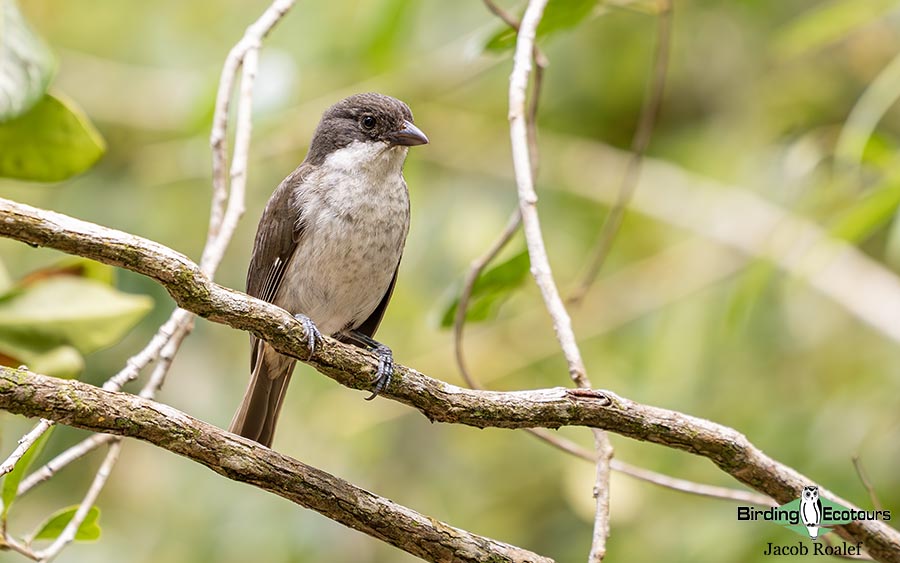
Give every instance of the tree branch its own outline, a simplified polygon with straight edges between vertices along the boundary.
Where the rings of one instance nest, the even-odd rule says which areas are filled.
[[[398,364],[392,383],[381,395],[411,406],[433,421],[458,423],[476,427],[522,428],[579,425],[603,429],[638,440],[660,444],[709,458],[717,466],[751,488],[783,503],[796,499],[804,486],[817,484],[810,479],[765,455],[741,434],[731,428],[677,412],[636,403],[611,392],[561,388],[512,392],[478,391],[461,388],[431,378]],[[0,198],[0,235],[34,245],[46,246],[125,268],[159,281],[182,307],[207,318],[254,334],[270,343],[277,351],[305,362],[309,351],[302,325],[287,312],[275,306],[211,282],[192,261],[169,248],[143,238]],[[326,337],[308,363],[324,374],[349,388],[368,389],[377,367],[377,359],[369,353]],[[879,560],[900,562],[900,533],[881,522],[867,521],[836,527],[837,532],[850,542],[862,542],[870,555]],[[820,494],[851,509],[855,506],[820,486]],[[2,394],[8,385],[15,385],[19,373],[4,376]],[[22,399],[0,404],[4,408],[14,409]],[[62,411],[50,417],[65,422]],[[60,381],[59,385],[78,386],[85,384]],[[128,427],[127,419],[117,423]],[[177,412],[161,406],[167,412]]]
[[[230,479],[256,486],[429,561],[495,563],[552,563],[552,560],[522,549],[456,528],[357,487],[337,477],[196,419],[168,406],[125,393],[106,391],[82,382],[62,380],[2,366],[0,370],[0,408],[31,417],[41,412],[60,423],[93,431],[140,439],[197,462]]]

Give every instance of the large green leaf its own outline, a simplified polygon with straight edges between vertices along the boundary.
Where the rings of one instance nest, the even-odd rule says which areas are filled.
[[[4,477],[2,488],[0,492],[2,499],[3,506],[0,518],[5,521],[8,513],[16,497],[19,485],[22,479],[34,460],[36,459],[43,449],[54,427],[51,427],[41,436],[34,443],[17,462],[13,470]]]
[[[55,67],[54,57],[43,41],[29,29],[14,0],[0,0],[0,123],[21,115],[35,105],[45,92],[54,73]]]
[[[32,541],[39,540],[54,540],[60,535],[72,519],[80,505],[74,505],[60,510],[52,514],[40,525],[36,529],[32,537]],[[95,541],[100,538],[101,532],[99,524],[100,510],[96,506],[92,506],[77,531],[74,540],[79,541]]]
[[[598,2],[597,0],[549,0],[547,4],[542,18],[537,30],[537,38],[540,39],[562,30],[574,28],[591,14]],[[500,53],[513,49],[516,42],[516,32],[504,23],[490,38],[485,45],[485,50]]]
[[[476,281],[473,287],[466,314],[466,321],[482,321],[491,317],[516,287],[520,285],[527,277],[529,270],[530,262],[527,250],[523,251],[484,272]],[[445,310],[441,322],[441,328],[447,328],[453,326],[459,300],[458,295]]]
[[[39,281],[25,288],[18,294],[0,303],[0,339],[47,346],[68,344],[85,354],[116,342],[152,308],[153,302],[149,297],[122,293],[107,285],[94,280],[70,276],[56,276]]]
[[[51,277],[62,276],[73,276],[96,280],[106,285],[114,286],[115,269],[111,266],[85,258],[76,256],[67,256],[48,266],[30,272],[17,282],[16,286],[10,289],[15,291],[20,290],[37,282]]]
[[[26,365],[33,371],[46,375],[66,379],[72,379],[79,375],[84,368],[84,359],[77,349],[68,345],[57,345],[53,343],[42,343],[33,338],[23,338],[12,335],[0,335],[0,365],[15,367]]]
[[[28,112],[0,125],[0,176],[37,181],[50,182],[63,180],[89,169],[105,153],[105,143],[99,133],[73,102],[61,98],[56,95],[47,94]]]

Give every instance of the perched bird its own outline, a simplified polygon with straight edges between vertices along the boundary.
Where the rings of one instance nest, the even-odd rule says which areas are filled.
[[[266,206],[258,226],[247,277],[247,293],[286,309],[305,325],[312,351],[323,333],[370,350],[379,356],[379,367],[373,385],[372,399],[389,384],[393,370],[392,350],[373,339],[392,294],[409,226],[409,197],[402,170],[409,146],[427,144],[427,136],[414,125],[410,107],[395,98],[375,93],[353,95],[328,108],[317,127],[304,161],[277,187]],[[295,362],[251,335],[251,379],[242,402],[231,423],[230,431],[270,447],[275,426]]]

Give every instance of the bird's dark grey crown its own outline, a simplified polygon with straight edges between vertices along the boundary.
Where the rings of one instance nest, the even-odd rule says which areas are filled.
[[[403,129],[405,121],[413,122],[412,112],[404,102],[392,97],[376,93],[361,93],[343,99],[326,110],[313,136],[306,162],[316,165],[321,164],[329,154],[356,141],[383,141],[386,135]]]

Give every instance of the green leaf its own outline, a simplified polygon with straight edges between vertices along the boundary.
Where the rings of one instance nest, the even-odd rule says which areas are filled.
[[[44,42],[30,30],[14,0],[0,0],[0,123],[18,116],[26,112],[40,100],[47,88],[54,73],[56,64],[53,55]]]
[[[31,540],[54,540],[60,535],[75,515],[80,505],[74,505],[59,510],[52,514],[40,525],[36,529]],[[101,532],[99,524],[100,510],[96,506],[92,506],[76,532],[75,541],[95,541],[100,538]]]
[[[855,243],[866,239],[893,218],[900,203],[900,180],[892,178],[879,186],[841,215],[832,226],[830,231],[833,236]]]
[[[84,355],[117,341],[141,319],[152,307],[153,300],[146,296],[126,294],[94,280],[69,276],[57,276],[44,279],[27,287],[18,294],[0,303],[0,340],[17,342],[35,346],[71,345]]]
[[[811,51],[815,51],[843,38],[863,26],[886,15],[898,6],[895,0],[834,0],[819,4],[804,13],[793,22],[780,31],[775,38],[773,45],[776,56],[783,57],[796,57]]]
[[[44,279],[59,276],[72,276],[95,280],[111,287],[114,283],[115,271],[113,267],[83,257],[69,256],[61,259],[48,266],[32,271],[21,279],[16,285],[18,289],[22,289]]]
[[[528,275],[530,262],[527,250],[523,251],[484,272],[476,281],[473,287],[465,320],[474,322],[483,321],[492,317],[501,305],[511,293],[513,289],[521,285]],[[441,319],[441,328],[447,328],[453,326],[459,300],[458,295],[446,309]]]
[[[0,125],[0,176],[36,181],[49,182],[60,181],[85,171],[95,164],[105,151],[105,143],[99,133],[75,104],[56,95],[46,94],[30,111]]]
[[[536,39],[541,39],[559,31],[574,28],[591,14],[598,2],[597,0],[549,0],[545,8],[543,17],[537,29]],[[502,53],[513,49],[516,42],[516,32],[504,23],[491,37],[485,45],[485,50],[497,53]]]
[[[0,335],[0,365],[4,365],[9,367],[28,366],[32,371],[63,379],[72,379],[78,376],[84,368],[84,358],[74,347],[66,345],[59,346],[49,345],[7,335]]]
[[[4,477],[0,495],[3,505],[1,518],[5,521],[8,513],[16,497],[19,485],[22,479],[33,462],[40,454],[53,431],[53,426],[42,435],[35,442],[18,461],[13,470]]]

